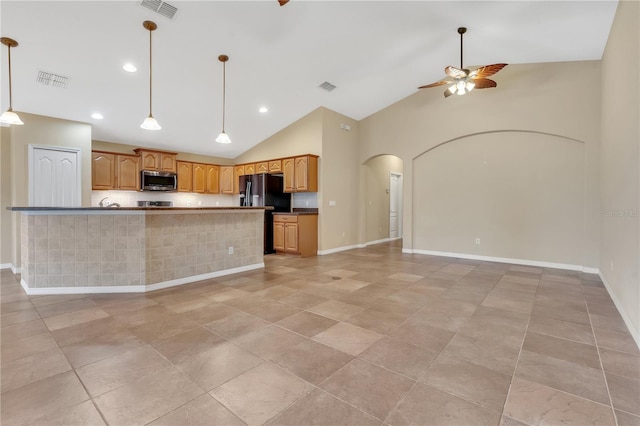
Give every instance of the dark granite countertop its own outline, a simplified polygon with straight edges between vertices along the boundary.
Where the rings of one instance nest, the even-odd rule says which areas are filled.
[[[272,214],[277,215],[318,215],[318,209],[316,208],[293,208],[293,212],[275,212]]]
[[[236,210],[272,210],[274,207],[251,207],[229,206],[206,207],[202,206],[200,207],[7,207],[7,210],[25,212],[52,211],[159,211],[163,210],[170,211],[194,211],[198,210],[207,211]]]

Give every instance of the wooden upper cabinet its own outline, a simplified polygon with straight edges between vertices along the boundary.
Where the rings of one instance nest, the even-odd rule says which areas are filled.
[[[115,189],[126,190],[133,190],[135,191],[140,190],[140,157],[138,156],[117,154],[116,160]]]
[[[176,154],[173,154],[161,153],[161,162],[160,160],[161,167],[160,171],[172,172],[176,173]]]
[[[284,175],[283,192],[295,192],[295,158],[282,159],[282,170]]]
[[[234,167],[233,188],[233,194],[239,194],[239,177],[244,175],[244,165],[237,165]]]
[[[113,189],[115,186],[115,154],[95,151],[92,154],[92,189],[97,190],[104,190]]]
[[[269,173],[269,162],[267,161],[264,162],[256,163],[255,172],[257,174]]]
[[[192,167],[193,167],[193,181],[192,192],[202,193],[206,192],[206,165],[202,164],[194,163]]]
[[[251,175],[256,174],[255,164],[245,164],[244,167],[244,175]]]
[[[139,148],[134,150],[141,158],[141,166],[142,170],[152,170],[159,171],[176,172],[176,153],[143,149]]]
[[[216,165],[206,165],[206,193],[217,194],[220,192],[220,167]]]
[[[179,192],[192,192],[192,183],[193,177],[192,166],[191,162],[176,161],[177,175],[177,183]]]
[[[318,165],[316,156],[306,155],[308,156],[295,157],[295,190],[298,192],[317,192],[318,188],[317,165]]]
[[[282,165],[282,160],[269,160],[268,163],[269,173],[279,173],[283,172]]]
[[[234,194],[234,166],[220,166],[220,193],[225,194]]]
[[[318,157],[311,155],[306,155],[293,158],[283,159],[282,166],[284,177],[284,192],[317,192],[318,188],[318,179],[317,175]]]

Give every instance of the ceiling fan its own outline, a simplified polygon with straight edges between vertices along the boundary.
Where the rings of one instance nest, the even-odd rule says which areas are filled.
[[[282,6],[283,6],[288,3],[289,0],[278,0],[278,1],[281,7]]]
[[[502,63],[484,66],[472,71],[463,67],[463,35],[468,29],[464,27],[459,27],[458,32],[460,35],[460,68],[449,66],[445,67],[445,72],[449,78],[430,84],[418,87],[421,89],[435,87],[445,85],[450,85],[444,93],[445,98],[454,94],[463,95],[474,89],[480,89],[496,87],[497,83],[487,77],[495,74],[509,64]]]

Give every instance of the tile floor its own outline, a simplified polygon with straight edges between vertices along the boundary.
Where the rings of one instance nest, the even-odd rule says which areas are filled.
[[[486,425],[640,425],[640,352],[599,279],[594,275],[532,267],[403,254],[398,241],[326,256],[301,259],[269,255],[264,269],[140,295],[75,295],[27,297],[10,271],[1,272],[1,423],[5,425],[35,424],[52,425],[190,425]]]

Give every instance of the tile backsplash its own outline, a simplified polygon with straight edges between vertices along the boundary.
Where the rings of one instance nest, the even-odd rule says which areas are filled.
[[[106,197],[113,203],[118,203],[123,207],[136,207],[138,201],[172,201],[174,207],[212,207],[217,206],[226,207],[239,205],[239,195],[207,194],[174,192],[130,191],[104,190],[93,190],[91,198],[91,207],[97,207],[102,199]]]

